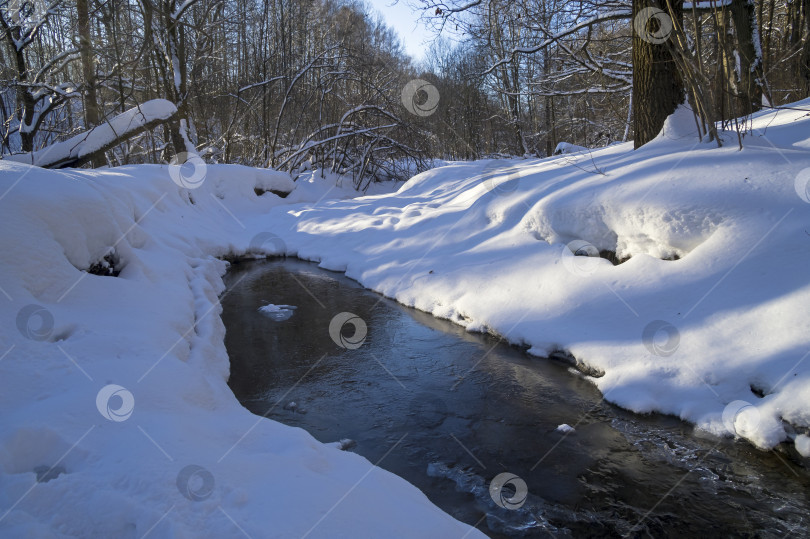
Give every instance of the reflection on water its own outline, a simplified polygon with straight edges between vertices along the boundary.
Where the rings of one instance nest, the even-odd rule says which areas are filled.
[[[305,429],[322,442],[337,442],[413,483],[444,511],[492,536],[679,536],[703,533],[750,537],[806,536],[810,474],[780,454],[760,452],[744,444],[702,435],[675,418],[634,415],[603,402],[596,388],[558,362],[527,357],[522,351],[393,302],[364,289],[349,279],[300,261],[267,261],[236,264],[225,278],[230,290],[223,300],[226,345],[231,361],[230,385],[239,401],[254,413]],[[489,493],[490,481],[503,471],[514,474],[527,483],[528,497],[519,509],[500,508]],[[266,317],[258,309],[270,304],[284,308],[284,316]],[[329,326],[341,312],[357,315],[360,321],[340,317],[337,335]],[[556,430],[563,423],[576,427],[569,434]]]

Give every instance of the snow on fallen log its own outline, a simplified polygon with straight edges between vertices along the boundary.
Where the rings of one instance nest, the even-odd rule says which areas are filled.
[[[33,152],[6,156],[5,159],[34,165],[46,168],[60,168],[80,166],[97,155],[133,137],[151,129],[169,120],[177,114],[177,107],[172,103],[163,99],[154,99],[132,108],[116,116],[105,123],[62,142],[58,142]]]
[[[587,147],[576,145],[566,142],[560,142],[556,147],[552,155],[559,155],[572,154],[580,152],[584,152],[589,151]]]

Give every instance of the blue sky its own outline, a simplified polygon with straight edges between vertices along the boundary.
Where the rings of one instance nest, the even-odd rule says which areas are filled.
[[[417,21],[421,13],[414,10],[407,4],[407,0],[399,0],[395,4],[395,0],[367,0],[371,6],[382,14],[387,25],[396,31],[408,54],[417,61],[423,59],[425,50],[429,45],[430,40],[434,37],[432,31],[426,28],[424,23]]]

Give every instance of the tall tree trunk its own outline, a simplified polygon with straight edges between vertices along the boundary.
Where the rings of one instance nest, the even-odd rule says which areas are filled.
[[[177,7],[174,0],[165,3],[164,17],[167,30],[167,37],[172,71],[165,76],[173,77],[170,83],[172,99],[178,110],[177,119],[170,122],[172,145],[176,156],[184,153],[193,154],[197,152],[194,143],[191,139],[189,104],[185,42],[185,33],[184,26],[175,18],[174,13]]]
[[[521,155],[526,153],[521,126],[520,117],[520,109],[518,95],[518,89],[516,85],[513,85],[505,66],[502,69],[502,83],[504,86],[512,128],[516,153]]]
[[[24,152],[32,152],[34,149],[34,140],[36,132],[36,128],[34,118],[35,113],[36,101],[29,89],[19,84],[17,91],[20,110],[19,116],[20,122],[20,128],[21,150]],[[23,50],[20,49],[16,51],[16,60],[18,72],[18,78],[21,83],[28,81],[28,70]]]
[[[661,130],[667,117],[684,101],[684,85],[671,51],[665,42],[656,43],[646,35],[641,35],[638,31],[634,31],[632,56],[633,60],[633,103],[634,147],[638,148],[656,137]],[[649,0],[633,0],[633,16],[635,22],[645,8],[658,8]],[[658,19],[649,19],[648,26],[651,34],[660,35]],[[682,0],[677,0],[672,4],[675,14],[682,14]]]
[[[799,65],[798,76],[800,85],[802,85],[802,93],[801,97],[810,97],[810,0],[804,0],[804,6],[803,10],[804,14],[804,38],[802,50],[799,61]]]
[[[83,102],[84,108],[85,130],[89,130],[98,125],[100,120],[96,88],[95,68],[93,62],[93,48],[90,31],[88,0],[76,0],[77,20],[77,28],[79,36],[80,57],[84,82]],[[106,164],[102,156],[98,155],[92,159],[92,166],[97,167]]]
[[[768,22],[767,29],[763,38],[763,71],[768,72],[771,67],[771,52],[772,48],[771,46],[772,40],[774,15],[776,0],[770,0],[769,3]],[[765,24],[762,19],[759,24]]]
[[[545,142],[546,152],[546,158],[552,155],[555,147],[553,121],[552,111],[553,103],[553,97],[547,96],[545,99],[545,118],[546,138]]]
[[[520,66],[517,57],[511,62],[511,69],[512,85],[514,94],[514,98],[511,102],[512,113],[515,120],[515,132],[520,155],[527,155],[529,152],[524,135],[523,129],[523,125],[521,121],[520,78]]]
[[[741,94],[737,70],[737,60],[735,56],[736,47],[733,32],[730,11],[722,9],[719,16],[722,22],[722,32],[718,32],[719,43],[722,48],[722,82],[721,89],[722,107],[718,119],[722,121],[733,119],[742,114],[737,97]]]
[[[761,46],[758,28],[755,17],[755,8],[753,0],[733,0],[730,9],[732,20],[735,28],[737,47],[737,54],[739,55],[738,94],[743,109],[738,112],[745,116],[749,115],[761,108],[764,82],[764,75],[761,54]]]

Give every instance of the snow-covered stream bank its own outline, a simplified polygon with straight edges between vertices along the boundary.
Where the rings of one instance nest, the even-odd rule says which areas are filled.
[[[793,110],[760,115],[743,151],[700,144],[671,122],[666,136],[633,153],[629,144],[546,160],[449,164],[414,178],[395,195],[287,206],[309,198],[303,187],[285,199],[253,191],[290,188],[283,175],[231,166],[207,166],[191,190],[175,185],[167,167],[141,166],[99,171],[48,171],[0,161],[0,403],[0,530],[3,535],[130,536],[279,536],[460,536],[470,530],[436,509],[417,489],[359,457],[319,444],[305,432],[251,416],[227,388],[228,364],[217,300],[226,266],[217,256],[282,252],[317,261],[397,300],[478,330],[494,331],[540,355],[566,349],[599,378],[592,379],[608,400],[638,412],[658,411],[679,416],[714,434],[743,436],[763,448],[794,439],[796,448],[810,455],[809,439],[785,427],[810,428],[810,285],[806,276],[810,258],[810,113]],[[574,257],[568,243],[583,253],[583,241],[633,258],[617,267],[600,258]],[[119,276],[90,275],[81,271],[103,263],[105,255]]]
[[[572,373],[564,362],[537,359],[492,337],[466,331],[461,326],[400,305],[366,289],[342,275],[294,258],[235,263],[226,275],[222,317],[226,330],[225,342],[231,365],[230,386],[241,403],[253,413],[305,429],[325,444],[343,440],[342,445],[413,483],[446,512],[494,537],[679,537],[710,536],[775,538],[806,534],[810,473],[773,452],[758,451],[749,444],[698,433],[689,425],[670,416],[634,414],[605,402],[593,384]],[[325,332],[312,329],[329,327],[333,314],[347,307],[368,325],[361,347],[342,348]],[[500,508],[488,489],[491,480],[502,473],[514,474],[526,484],[526,498]],[[279,317],[280,309],[263,309],[269,303],[295,306]]]
[[[810,425],[810,201],[810,100],[796,104],[797,110],[762,113],[754,121],[755,131],[741,152],[730,134],[725,148],[695,142],[691,115],[670,118],[660,138],[635,152],[629,143],[578,155],[531,161],[453,163],[415,177],[395,195],[326,203],[315,208],[277,210],[260,222],[284,231],[287,253],[314,260],[402,303],[457,322],[474,331],[492,331],[540,356],[562,351],[573,356],[609,401],[639,413],[658,411],[680,417],[713,434],[742,436],[763,449],[796,440],[795,448],[810,457],[807,430]],[[627,261],[616,266],[604,259],[578,255],[608,249]]]
[[[283,201],[271,193],[258,197],[253,188],[284,190],[292,186],[284,175],[232,166],[209,166],[203,187],[190,191],[174,185],[165,166],[126,167],[105,172],[54,172],[0,161],[1,266],[0,389],[0,536],[155,537],[251,537],[462,536],[471,530],[437,509],[413,486],[356,455],[317,443],[307,432],[253,416],[240,405],[226,384],[229,368],[218,301],[226,264],[212,256],[246,251],[253,236],[259,243],[273,238],[246,231],[240,223],[242,216],[263,214]],[[103,259],[112,247],[118,277],[93,275],[81,272]],[[286,199],[305,196],[306,188]]]

